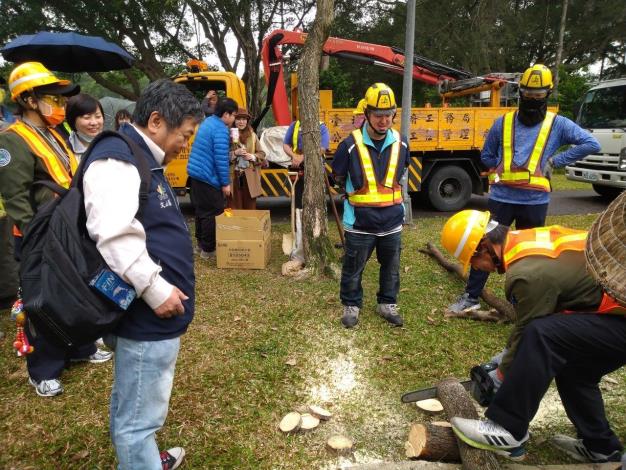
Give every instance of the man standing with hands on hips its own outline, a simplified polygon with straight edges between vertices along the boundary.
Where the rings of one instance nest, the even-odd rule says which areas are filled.
[[[548,111],[548,99],[553,88],[552,75],[546,65],[536,64],[524,72],[519,83],[520,102],[518,110],[509,112],[495,121],[489,132],[481,154],[481,161],[489,170],[490,189],[488,207],[493,219],[502,225],[512,226],[514,221],[516,230],[544,227],[550,198],[552,169],[564,167],[600,150],[599,142],[589,133],[567,118]],[[489,273],[471,268],[465,291],[448,309],[455,313],[480,309],[479,297],[487,281]],[[567,145],[574,145],[566,150],[557,153],[558,149]]]

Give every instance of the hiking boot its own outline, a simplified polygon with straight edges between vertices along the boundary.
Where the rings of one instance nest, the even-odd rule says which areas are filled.
[[[449,306],[447,310],[455,314],[459,314],[480,309],[480,303],[478,299],[472,297],[467,293],[465,293],[459,297],[457,301]]]
[[[563,435],[555,435],[552,440],[552,443],[555,447],[564,452],[577,461],[598,463],[611,462],[619,462],[621,458],[621,453],[617,450],[608,455],[607,455],[592,451],[585,446],[582,439],[577,439]]]
[[[351,328],[357,325],[358,321],[359,313],[360,309],[356,306],[350,306],[344,305],[343,310],[343,314],[341,318],[341,322],[345,328]]]
[[[393,326],[401,327],[403,324],[403,320],[399,313],[397,308],[397,304],[378,304],[376,309],[377,313],[389,323]]]
[[[496,423],[490,420],[478,420],[455,417],[450,420],[454,432],[461,440],[470,446],[477,448],[491,451],[514,460],[522,460],[526,452],[523,445],[529,438],[528,432],[521,440],[515,439],[511,433]]]
[[[108,351],[98,348],[95,353],[94,353],[89,356],[82,358],[72,358],[71,361],[76,362],[87,361],[91,363],[101,363],[109,361],[113,356],[113,352]]]
[[[175,447],[160,453],[162,468],[164,470],[173,470],[179,467],[183,460],[185,456],[185,450],[181,447]]]
[[[34,385],[37,395],[44,397],[50,397],[58,395],[63,392],[63,387],[59,379],[53,379],[43,380],[39,382],[34,381],[33,379],[29,377],[29,382],[33,387]]]
[[[199,256],[201,259],[208,260],[214,260],[216,257],[216,253],[215,251],[209,252],[202,250],[200,250]]]

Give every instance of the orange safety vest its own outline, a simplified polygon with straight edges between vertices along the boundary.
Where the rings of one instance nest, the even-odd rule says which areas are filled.
[[[515,135],[515,121],[516,111],[504,114],[502,133],[502,158],[498,166],[490,171],[489,178],[490,184],[501,184],[520,188],[538,190],[550,193],[551,189],[550,180],[544,177],[540,165],[547,141],[549,137],[556,114],[552,112],[547,112],[534,145],[531,153],[522,166],[517,166],[513,163]]]
[[[348,200],[353,206],[368,207],[385,207],[404,203],[403,202],[401,187],[397,180],[396,175],[399,157],[401,142],[399,133],[395,130],[391,130],[396,141],[391,145],[390,155],[384,181],[382,183],[377,180],[370,154],[368,148],[364,143],[361,129],[356,129],[352,133],[359,157],[364,181],[361,188],[353,192],[348,194]]]
[[[584,251],[588,232],[583,230],[570,229],[557,225],[545,227],[539,227],[531,229],[510,231],[503,249],[503,262],[506,270],[513,262],[528,256],[542,256],[556,258],[564,251]],[[626,314],[626,307],[620,304],[604,291],[600,306],[594,310],[599,313]],[[562,313],[574,313],[568,311]]]
[[[62,137],[52,128],[47,129],[53,136],[69,157],[70,167],[69,172],[60,161],[56,153],[50,145],[33,129],[22,121],[16,121],[5,130],[10,131],[20,136],[29,147],[32,152],[42,161],[48,173],[56,183],[65,188],[69,188],[71,183],[72,175],[76,170],[78,163],[73,153],[65,143]],[[12,233],[17,236],[21,236],[21,232],[15,226]]]

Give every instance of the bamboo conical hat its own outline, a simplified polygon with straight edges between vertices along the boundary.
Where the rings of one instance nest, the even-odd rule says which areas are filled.
[[[587,263],[587,268],[590,273],[609,295],[615,298],[620,303],[626,306],[626,191],[620,194],[594,222],[589,232],[585,252]]]

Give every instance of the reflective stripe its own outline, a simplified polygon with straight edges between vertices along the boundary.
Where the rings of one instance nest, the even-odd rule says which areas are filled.
[[[556,226],[542,227],[517,231],[511,231],[508,236],[503,255],[505,267],[508,267],[511,263],[527,256],[535,255],[556,258],[564,251],[568,250],[577,251],[584,251],[587,237],[587,231],[571,229],[555,225]]]
[[[358,129],[352,132],[353,137],[363,172],[364,183],[362,188],[348,195],[349,202],[354,205],[365,206],[387,206],[397,204],[401,204],[403,201],[401,189],[396,180],[396,174],[400,150],[400,136],[398,132],[392,129],[392,131],[395,141],[391,146],[388,165],[383,185],[377,181],[375,171],[369,151],[363,140],[362,130]]]
[[[551,191],[550,181],[542,175],[540,165],[547,141],[549,137],[556,114],[548,111],[543,121],[531,154],[523,165],[518,167],[513,167],[515,131],[514,120],[517,111],[504,114],[502,136],[502,162],[496,169],[491,171],[489,175],[490,184],[502,184],[541,190],[547,192]]]
[[[294,152],[296,152],[298,147],[298,137],[300,130],[300,121],[298,120],[297,119],[294,125],[292,137],[292,148]]]
[[[50,77],[52,75],[48,72],[49,73],[40,72],[42,73],[37,73],[28,75],[20,78],[12,82],[9,86],[10,91],[12,92],[14,88],[26,81],[36,80],[42,78]]]
[[[37,132],[27,125],[20,121],[16,121],[7,130],[13,131],[23,139],[28,145],[33,153],[41,159],[45,166],[49,174],[56,183],[65,188],[69,188],[71,181],[71,175],[61,163],[57,155],[47,142],[46,143]],[[70,165],[70,170],[73,174],[77,167],[77,162],[73,153],[66,145],[61,136],[52,129],[48,129],[69,157]]]
[[[467,224],[464,232],[461,238],[453,256],[458,259],[460,256],[473,229],[477,219],[479,213],[473,210]]]

